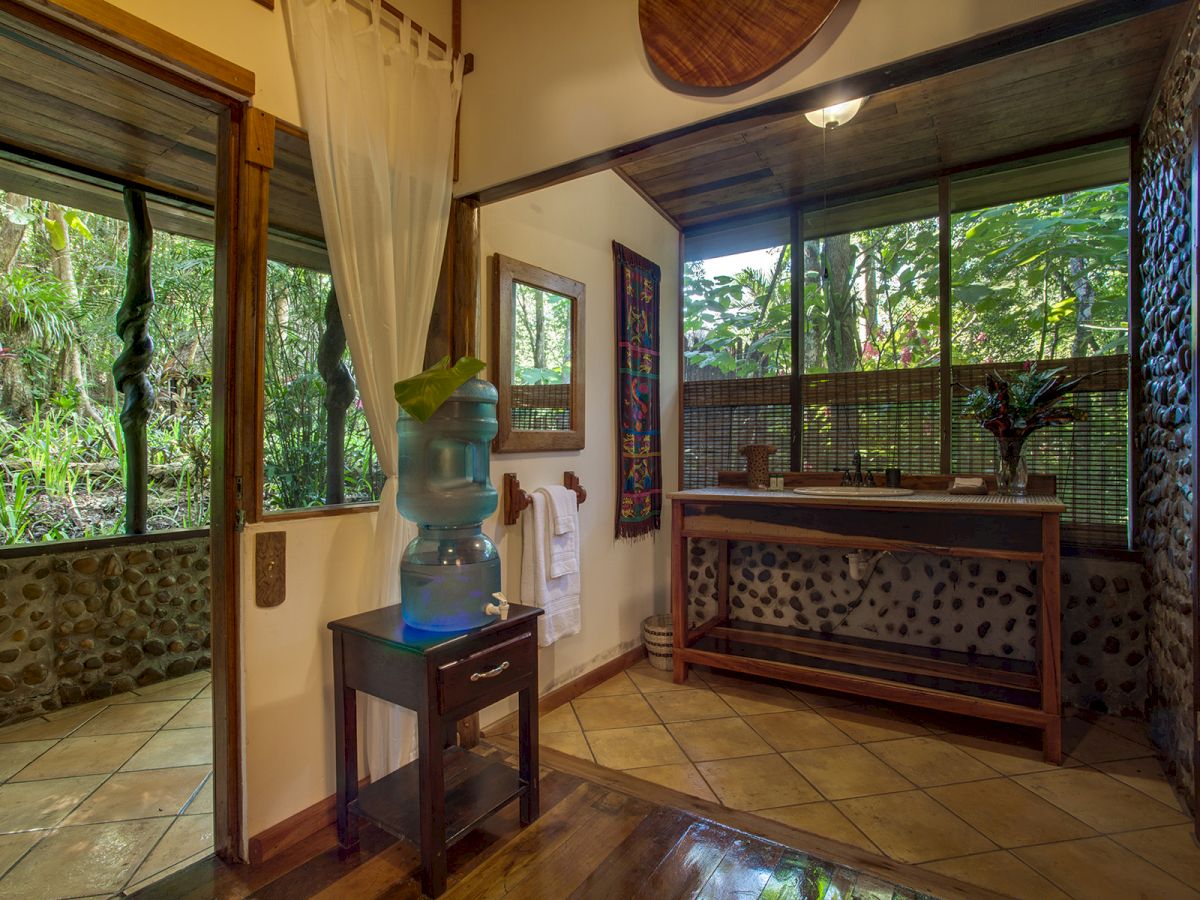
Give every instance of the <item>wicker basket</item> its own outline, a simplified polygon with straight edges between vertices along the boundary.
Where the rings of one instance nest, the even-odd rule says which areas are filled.
[[[644,620],[642,626],[644,642],[650,664],[655,668],[665,671],[670,671],[673,667],[672,655],[673,635],[672,615],[653,615]]]

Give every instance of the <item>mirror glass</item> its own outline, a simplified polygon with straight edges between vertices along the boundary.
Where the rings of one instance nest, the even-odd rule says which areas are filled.
[[[494,377],[501,396],[498,409],[499,429],[494,450],[547,450],[578,449],[583,447],[581,328],[584,285],[569,278],[499,254],[494,259],[493,319]]]
[[[512,337],[513,372],[512,385],[514,399],[513,428],[536,431],[569,431],[571,427],[568,388],[571,382],[571,323],[573,298],[514,280],[512,287],[513,324]]]

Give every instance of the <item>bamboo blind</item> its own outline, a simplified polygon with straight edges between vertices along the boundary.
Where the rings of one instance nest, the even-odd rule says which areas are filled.
[[[511,385],[511,409],[512,427],[516,430],[549,431],[566,431],[571,429],[571,420],[569,404],[570,384],[543,384],[539,385]]]
[[[809,472],[847,469],[856,450],[863,452],[864,464],[879,472],[896,464],[907,474],[938,473],[942,440],[951,442],[951,472],[975,473],[995,471],[995,440],[975,422],[962,416],[963,391],[955,391],[950,435],[940,433],[940,374],[937,368],[803,375],[800,380],[802,418],[802,468]],[[1063,518],[1064,537],[1074,545],[1127,546],[1128,513],[1128,356],[1057,360],[1067,378],[1090,373],[1090,377],[1073,393],[1071,401],[1089,411],[1088,421],[1040,431],[1026,445],[1030,471],[1058,475],[1059,495],[1068,508]],[[737,450],[747,443],[771,443],[779,448],[772,468],[786,471],[791,428],[789,377],[686,381],[683,387],[684,488],[715,486],[719,470],[745,468]],[[952,366],[952,382],[970,388],[982,384],[989,370],[1012,374],[1023,364]]]

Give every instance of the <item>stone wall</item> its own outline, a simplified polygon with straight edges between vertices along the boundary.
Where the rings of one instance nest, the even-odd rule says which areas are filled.
[[[97,550],[42,554],[0,560],[0,725],[83,701],[97,699],[210,667],[209,542],[204,538],[141,543],[127,542]]]
[[[1197,7],[1190,4],[1181,43],[1167,70],[1142,139],[1142,196],[1136,224],[1143,238],[1141,359],[1143,384],[1138,430],[1142,459],[1137,530],[1150,575],[1148,637],[1149,716],[1153,737],[1166,756],[1168,773],[1188,796],[1192,796],[1194,725],[1192,714],[1192,623],[1190,522],[1193,508],[1189,490],[1192,467],[1191,425],[1189,412],[1191,347],[1190,156],[1192,117],[1189,103],[1197,82],[1200,46]]]
[[[756,543],[730,544],[730,605],[732,618],[825,633],[1024,660],[1035,659],[1037,570],[1034,565],[918,554],[872,554],[863,578],[851,581],[844,554],[829,549]],[[1063,692],[1066,703],[1100,712],[1141,717],[1146,701],[1146,585],[1140,563],[1073,557],[1063,559],[1062,590],[1063,624]],[[717,542],[693,540],[690,551],[689,593],[692,624],[710,617],[716,610]]]

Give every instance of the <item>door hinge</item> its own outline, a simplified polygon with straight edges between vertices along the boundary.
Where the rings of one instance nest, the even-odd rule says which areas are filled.
[[[246,518],[244,510],[240,508],[243,497],[243,476],[235,476],[235,505],[237,508],[235,514],[235,531],[241,533],[245,528]]]

